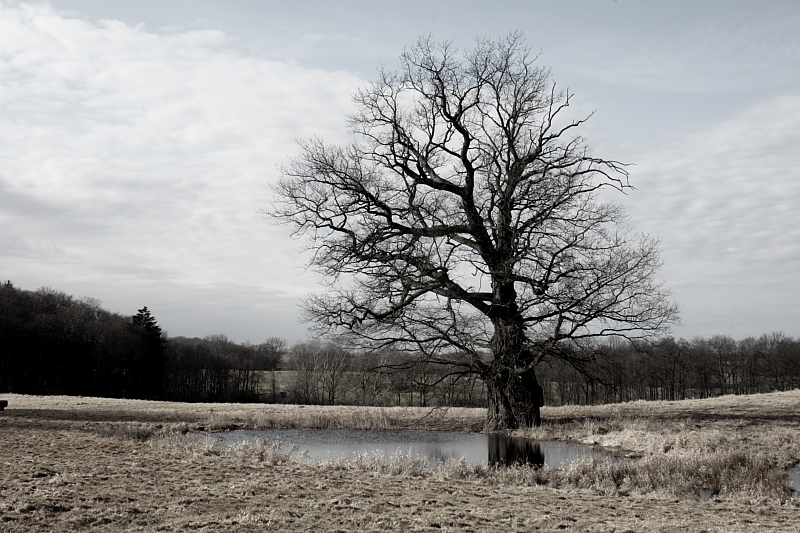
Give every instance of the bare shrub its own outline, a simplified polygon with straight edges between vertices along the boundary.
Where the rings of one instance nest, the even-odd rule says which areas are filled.
[[[272,466],[280,464],[284,464],[296,460],[301,460],[305,459],[305,453],[298,455],[298,445],[295,444],[287,446],[283,441],[274,441],[257,438],[255,442],[245,441],[238,442],[229,448],[229,452],[244,459],[252,458],[259,462]]]
[[[766,498],[785,499],[791,496],[791,488],[783,471],[763,456],[750,456],[739,452],[710,454],[665,454],[653,455],[629,462],[611,462],[594,459],[582,459],[571,462],[557,477],[560,484],[573,487],[591,489],[610,494],[645,493],[665,493],[676,496],[722,495],[752,498]]]
[[[149,440],[155,436],[159,429],[151,424],[133,423],[112,423],[101,425],[96,429],[96,433],[103,437],[124,441],[145,442]]]
[[[156,424],[137,422],[116,422],[112,423],[98,424],[93,431],[101,437],[110,438],[122,441],[131,441],[141,443],[147,442],[157,438],[161,438],[173,435],[185,435],[194,429],[188,424],[184,423],[160,424]]]
[[[159,448],[177,448],[188,453],[205,456],[221,456],[229,450],[224,445],[222,437],[210,435],[196,434],[166,433],[153,438],[147,442],[148,445]]]

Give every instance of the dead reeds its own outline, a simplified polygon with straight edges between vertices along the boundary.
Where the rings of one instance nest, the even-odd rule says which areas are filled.
[[[799,502],[787,481],[786,470],[800,461],[800,391],[739,397],[735,396],[678,402],[643,402],[598,406],[568,406],[543,409],[544,426],[512,434],[529,438],[565,441],[617,449],[627,461],[607,462],[590,459],[577,460],[560,471],[521,465],[497,468],[453,461],[432,467],[416,458],[399,455],[391,457],[362,456],[350,461],[338,460],[314,466],[314,468],[450,480],[481,480],[494,485],[542,485],[558,488],[582,488],[605,494],[657,494],[693,498],[702,496],[752,500],[763,498]],[[479,430],[486,412],[479,409],[441,409],[219,404],[188,404],[107,399],[13,396],[14,410],[8,409],[5,415],[77,420],[102,436],[146,445],[179,447],[189,454],[225,458],[236,457],[257,467],[302,460],[291,448],[271,442],[227,448],[220,441],[196,433],[233,429],[310,428]]]
[[[683,449],[653,454],[630,460],[611,461],[593,458],[578,459],[559,469],[522,464],[507,466],[489,466],[469,463],[464,460],[450,460],[433,466],[427,458],[400,452],[390,455],[381,452],[357,454],[353,459],[335,458],[314,465],[318,469],[392,476],[407,476],[443,480],[483,481],[495,485],[547,486],[562,489],[585,489],[608,495],[650,494],[657,493],[678,497],[705,498],[719,496],[738,499],[770,499],[785,500],[793,496],[785,471],[775,461],[764,454],[752,456],[739,451],[688,453]],[[298,446],[259,438],[253,442],[243,441],[225,447],[222,438],[210,434],[200,435],[185,432],[183,427],[153,428],[118,423],[99,433],[104,436],[144,443],[150,446],[178,448],[189,454],[211,457],[215,456],[233,458],[249,463],[254,467],[272,466],[293,462],[307,462],[306,456],[298,451]]]
[[[483,424],[486,413],[480,409],[456,408],[373,407],[343,406],[339,407],[323,406],[269,406],[259,411],[235,412],[216,408],[207,420],[207,429],[214,431],[243,428],[254,429],[349,429],[372,430],[424,429],[460,431],[479,431]]]
[[[672,454],[652,455],[631,461],[611,462],[592,459],[582,459],[571,462],[561,473],[560,482],[565,486],[593,489],[602,493],[617,495],[659,493],[682,497],[702,497],[707,499],[713,496],[722,496],[752,499],[766,498],[783,500],[793,495],[785,473],[774,462],[763,456],[749,456],[740,452],[712,454]]]

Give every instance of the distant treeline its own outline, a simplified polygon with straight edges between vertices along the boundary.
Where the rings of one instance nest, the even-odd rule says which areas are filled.
[[[0,286],[0,391],[30,394],[54,394],[190,401],[250,401],[337,405],[485,406],[486,399],[483,384],[477,377],[435,362],[418,362],[413,354],[351,352],[332,342],[317,340],[299,343],[290,348],[283,339],[273,337],[260,344],[236,343],[219,334],[203,338],[167,337],[146,306],[130,317],[105,310],[96,299],[79,299],[53,289],[21,290],[8,282]],[[724,394],[743,394],[800,388],[800,341],[777,333],[737,341],[727,335],[688,340],[667,338],[654,343],[634,343],[614,341],[572,348],[561,355],[567,358],[544,363],[536,369],[549,405],[708,397]]]
[[[239,345],[220,335],[202,339],[168,338],[145,306],[134,316],[126,316],[103,309],[99,301],[91,298],[77,298],[49,288],[34,291],[22,290],[7,282],[0,286],[0,392],[50,395],[57,394],[146,399],[167,399],[187,401],[253,401],[257,399],[257,371],[275,369],[286,342],[274,338],[260,345]]]
[[[575,351],[572,363],[564,361],[555,361],[537,368],[539,379],[546,384],[546,398],[550,404],[596,404],[622,402],[637,400],[678,400],[710,397],[728,394],[748,394],[789,390],[800,388],[800,341],[778,332],[757,337],[749,337],[738,341],[729,336],[717,335],[707,338],[695,338],[691,340],[667,338],[651,343],[607,342]]]

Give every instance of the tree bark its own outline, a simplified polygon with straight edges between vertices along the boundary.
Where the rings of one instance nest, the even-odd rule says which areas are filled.
[[[492,430],[516,429],[522,427],[533,427],[541,425],[540,408],[544,405],[543,390],[536,377],[534,367],[535,357],[526,346],[527,341],[522,317],[516,302],[517,295],[513,283],[506,279],[499,279],[494,285],[493,297],[498,311],[493,319],[494,333],[491,343],[494,354],[494,360],[483,376],[487,386],[488,396],[488,408],[487,429]],[[502,278],[502,273],[497,276]]]
[[[518,424],[511,403],[511,399],[508,394],[508,387],[511,377],[509,371],[501,371],[493,376],[488,376],[484,378],[487,389],[488,403],[488,411],[485,429],[489,431],[495,431],[518,428]]]
[[[504,370],[499,372],[492,376],[484,378],[486,384],[488,397],[488,412],[485,430],[494,431],[527,427],[536,427],[541,425],[541,417],[540,408],[544,405],[543,390],[537,379],[533,368],[520,373]]]

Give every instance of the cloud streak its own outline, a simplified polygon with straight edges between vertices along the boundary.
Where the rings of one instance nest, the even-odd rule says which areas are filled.
[[[778,330],[797,335],[796,319],[800,312],[797,296],[800,292],[800,195],[800,153],[795,148],[800,142],[800,94],[787,94],[747,109],[730,118],[699,130],[665,139],[659,147],[643,146],[630,156],[638,163],[633,169],[634,184],[640,187],[625,202],[636,227],[662,236],[665,262],[664,275],[674,289],[684,314],[685,330],[688,335],[725,333],[740,337]]]
[[[346,73],[304,69],[295,64],[242,55],[231,38],[213,30],[153,33],[115,21],[90,22],[66,17],[48,5],[0,7],[0,188],[3,192],[4,253],[0,267],[2,275],[23,286],[49,284],[64,290],[101,297],[110,308],[130,313],[142,305],[196,315],[205,329],[184,324],[176,334],[207,334],[210,320],[198,316],[216,311],[197,309],[187,296],[195,285],[223,300],[232,280],[243,291],[282,299],[282,314],[296,318],[296,297],[307,290],[309,277],[298,276],[298,248],[282,229],[266,224],[257,211],[269,201],[268,185],[277,175],[276,166],[295,150],[294,139],[318,135],[334,140],[345,134],[344,116],[350,107],[350,93],[364,81]],[[262,312],[264,337],[281,333]],[[302,329],[294,324],[286,336],[302,337]],[[168,279],[175,291],[155,288]],[[159,316],[162,322],[175,321],[177,316]]]

